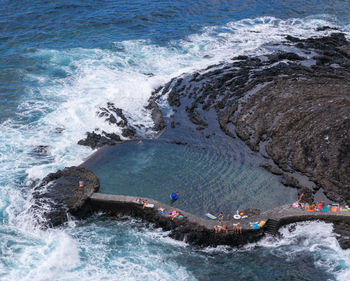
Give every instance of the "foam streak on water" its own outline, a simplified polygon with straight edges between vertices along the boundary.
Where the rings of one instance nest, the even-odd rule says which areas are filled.
[[[24,184],[32,179],[41,178],[48,173],[63,167],[78,164],[91,153],[90,149],[76,145],[77,141],[84,137],[85,132],[99,128],[107,132],[118,131],[98,118],[95,112],[108,101],[123,109],[134,125],[141,124],[146,126],[137,133],[147,136],[151,133],[152,121],[149,113],[143,108],[154,88],[167,82],[173,77],[240,55],[271,53],[287,34],[301,37],[326,34],[314,31],[317,26],[332,25],[332,19],[325,16],[302,19],[281,20],[271,17],[243,20],[218,27],[209,27],[182,40],[170,42],[167,46],[158,46],[147,40],[116,41],[111,49],[35,49],[23,55],[36,63],[33,71],[21,73],[27,82],[26,95],[21,97],[15,116],[0,124],[0,215],[3,221],[0,225],[0,280],[7,280],[179,280],[204,279],[208,276],[227,278],[232,275],[243,276],[253,271],[247,267],[244,274],[236,270],[239,256],[235,251],[224,268],[216,263],[225,256],[219,256],[218,260],[204,252],[194,252],[186,246],[177,244],[157,230],[149,229],[136,224],[110,222],[97,219],[44,232],[32,227],[30,219],[20,214],[29,206],[30,191]],[[316,223],[311,228],[307,225],[297,226],[297,230],[274,243],[269,243],[267,239],[257,245],[269,249],[279,258],[290,260],[299,259],[293,252],[304,251],[313,256],[315,266],[335,274],[339,280],[346,280],[350,260],[348,252],[340,249],[328,225]],[[48,156],[39,156],[32,152],[37,145],[48,145]],[[302,247],[296,244],[283,253],[286,243],[297,241],[302,237]],[[258,273],[252,277],[262,275],[264,268],[257,268]],[[305,232],[315,233],[317,240],[314,235],[303,236]],[[245,253],[243,258],[249,258],[250,253]],[[259,257],[260,252],[253,252]]]

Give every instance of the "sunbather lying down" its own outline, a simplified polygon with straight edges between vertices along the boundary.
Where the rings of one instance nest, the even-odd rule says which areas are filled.
[[[141,198],[137,198],[132,201],[135,203],[141,205],[143,205],[142,199]]]
[[[171,212],[170,211],[169,218],[170,216],[173,221],[175,217],[181,218],[184,217],[184,214],[175,210]]]

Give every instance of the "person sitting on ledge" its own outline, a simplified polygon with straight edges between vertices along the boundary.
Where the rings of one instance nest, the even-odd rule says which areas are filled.
[[[148,200],[144,200],[143,203],[143,208],[142,206],[143,210],[148,204]]]
[[[233,233],[236,234],[237,232],[237,225],[239,224],[233,224]]]
[[[215,233],[219,233],[222,229],[222,223],[220,220],[217,226],[216,224],[214,227],[215,231]]]
[[[297,202],[298,203],[301,201],[304,196],[304,193],[302,193],[298,199]]]
[[[321,202],[317,202],[316,207],[317,211],[320,211],[322,208],[322,203]]]
[[[171,220],[175,220],[173,219],[178,216],[180,213],[177,211],[176,210],[172,211],[169,215],[170,218],[171,216]]]
[[[224,220],[224,213],[222,212],[220,212],[218,216],[219,221]]]
[[[79,181],[79,188],[82,189],[83,189],[84,185],[84,181]]]
[[[226,224],[222,226],[222,231],[226,233],[227,235],[228,233],[228,225]]]
[[[243,234],[242,233],[242,229],[240,223],[237,223],[237,233]]]
[[[308,206],[306,208],[308,212],[313,212],[314,210],[314,204],[310,205],[306,205]]]

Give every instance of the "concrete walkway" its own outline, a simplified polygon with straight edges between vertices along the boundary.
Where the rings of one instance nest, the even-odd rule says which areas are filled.
[[[350,221],[350,211],[346,212],[308,212],[299,208],[292,208],[291,205],[285,205],[266,211],[257,216],[252,216],[245,219],[241,219],[237,220],[233,219],[229,221],[223,221],[223,224],[228,224],[230,231],[232,231],[232,223],[240,223],[243,231],[251,230],[250,223],[251,222],[267,221],[266,225],[264,229],[266,233],[275,234],[281,226],[296,222],[314,220],[321,220],[329,222]],[[203,218],[201,218],[185,211],[175,208],[171,206],[154,200],[150,198],[146,198],[142,197],[142,200],[148,200],[149,204],[154,204],[153,210],[155,214],[160,215],[157,211],[158,208],[162,208],[166,210],[166,212],[163,216],[167,217],[170,211],[176,210],[184,214],[186,218],[175,218],[175,220],[181,220],[186,219],[191,223],[199,225],[209,230],[213,230],[215,225],[218,223],[218,220],[207,219],[203,213]],[[135,197],[118,195],[114,195],[98,193],[95,193],[90,196],[91,201],[97,203],[100,207],[105,204],[118,209],[122,208],[127,205],[133,208],[142,209],[142,206],[135,203]]]

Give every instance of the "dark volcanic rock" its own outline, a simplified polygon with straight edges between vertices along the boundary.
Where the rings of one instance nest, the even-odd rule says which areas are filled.
[[[119,128],[121,128],[121,135],[128,139],[134,139],[136,134],[136,129],[129,124],[128,120],[123,112],[123,110],[115,107],[113,103],[108,102],[106,107],[101,107],[97,114],[99,118],[104,118],[106,122]],[[122,142],[120,136],[114,133],[107,133],[103,131],[101,134],[96,132],[96,131],[86,133],[87,137],[78,141],[78,144],[81,145],[88,146],[94,149],[106,145],[113,145],[118,144]]]
[[[277,175],[281,175],[284,173],[281,170],[275,167],[274,167],[267,163],[263,163],[265,164],[261,164],[260,167],[262,167],[274,174]]]
[[[182,99],[186,99],[188,118],[197,124],[206,119],[204,114],[212,108],[216,111],[218,123],[224,133],[232,137],[239,136],[253,151],[259,151],[261,141],[266,144],[264,154],[269,156],[282,170],[293,173],[298,172],[306,176],[315,183],[315,189],[322,188],[330,199],[350,204],[350,133],[350,44],[342,33],[336,32],[328,36],[302,39],[287,35],[284,44],[300,50],[296,52],[278,52],[258,57],[235,57],[232,61],[207,67],[205,70],[190,74],[185,74],[178,78],[174,78],[162,88],[157,89],[157,97],[167,94],[170,106],[179,107],[182,103]],[[311,54],[315,64],[309,59],[303,59]],[[286,184],[292,185],[291,181],[285,178]],[[294,186],[301,187],[299,183],[293,183]],[[324,27],[320,31],[330,28]]]
[[[249,99],[243,106],[241,110],[234,119],[238,136],[250,135],[245,140],[248,145],[257,151],[263,133],[272,139],[266,146],[266,151],[282,169],[299,171],[311,177],[316,184],[324,188],[327,196],[334,200],[339,200],[328,192],[333,191],[344,196],[350,203],[350,197],[347,196],[350,188],[350,103],[350,83],[347,79],[319,78],[315,77],[309,80],[281,79],[267,86]],[[289,180],[289,185],[294,185]]]
[[[343,222],[335,222],[334,225],[334,231],[338,234],[336,237],[342,249],[349,249],[350,247],[350,223],[345,221]]]
[[[282,179],[281,183],[285,185],[285,186],[289,186],[298,188],[301,187],[301,186],[298,180],[291,176],[290,176],[284,174],[282,178]]]
[[[320,31],[333,30],[337,30],[337,28],[328,26],[321,26],[323,27],[318,27],[317,26],[316,31]]]
[[[60,134],[66,129],[59,127],[55,128],[55,131],[54,132],[58,134]]]
[[[105,145],[114,145],[122,142],[119,135],[113,133],[111,134],[103,133],[106,135],[101,135],[94,132],[87,132],[87,137],[84,139],[78,141],[78,144],[91,147],[93,149],[104,146]],[[127,134],[124,135],[127,136]]]
[[[136,133],[136,129],[132,127],[126,127],[128,128],[123,128],[122,131],[122,136],[126,137],[127,138],[132,139],[134,138]]]
[[[314,203],[314,196],[313,191],[307,188],[303,187],[298,189],[298,198],[301,198],[300,202],[305,203],[311,204]],[[304,196],[301,197],[301,195],[302,195]]]
[[[120,127],[124,128],[128,123],[128,121],[125,115],[124,114],[122,109],[118,108],[116,108],[114,104],[110,102],[108,102],[106,108],[102,107],[100,109],[97,113],[98,116],[105,119],[105,120],[111,124],[114,124]]]
[[[165,127],[165,122],[164,122],[162,114],[157,104],[152,97],[149,101],[149,103],[145,108],[149,110],[151,110],[152,118],[153,121],[155,125],[154,124],[153,130],[158,131],[160,131],[164,129]]]
[[[177,145],[187,145],[188,143],[174,140],[169,142]]]
[[[80,217],[82,217],[89,213],[90,209],[86,209],[86,200],[92,193],[99,190],[99,180],[92,172],[84,168],[78,167],[69,167],[54,173],[49,174],[42,180],[40,184],[35,187],[33,191],[33,204],[29,210],[29,211],[41,226],[44,227],[56,226],[65,222],[69,215]],[[79,181],[84,181],[84,188],[79,187]]]
[[[203,120],[200,115],[197,111],[193,110],[194,111],[190,111],[188,114],[190,121],[194,124],[203,126],[207,126],[209,125],[205,122]]]
[[[97,116],[104,119],[108,123],[117,127],[121,130],[121,136],[129,140],[134,140],[137,136],[137,132],[136,128],[129,123],[128,119],[121,108],[116,108],[114,104],[110,102],[108,102],[106,107],[100,107],[99,111],[97,112]],[[121,137],[115,133],[107,133],[103,131],[99,133],[99,129],[94,130],[96,131],[86,133],[87,137],[78,141],[78,144],[81,145],[88,146],[94,149],[106,145],[113,145],[118,144],[122,142]],[[145,108],[151,111],[152,120],[154,121],[154,125],[152,129],[157,132],[162,131],[165,127],[165,123],[161,112],[157,104],[151,96],[148,104]],[[138,126],[136,125],[137,128],[141,128],[142,125]]]
[[[42,156],[45,156],[49,154],[49,149],[50,147],[46,145],[40,145],[36,146],[33,150],[34,153]]]

